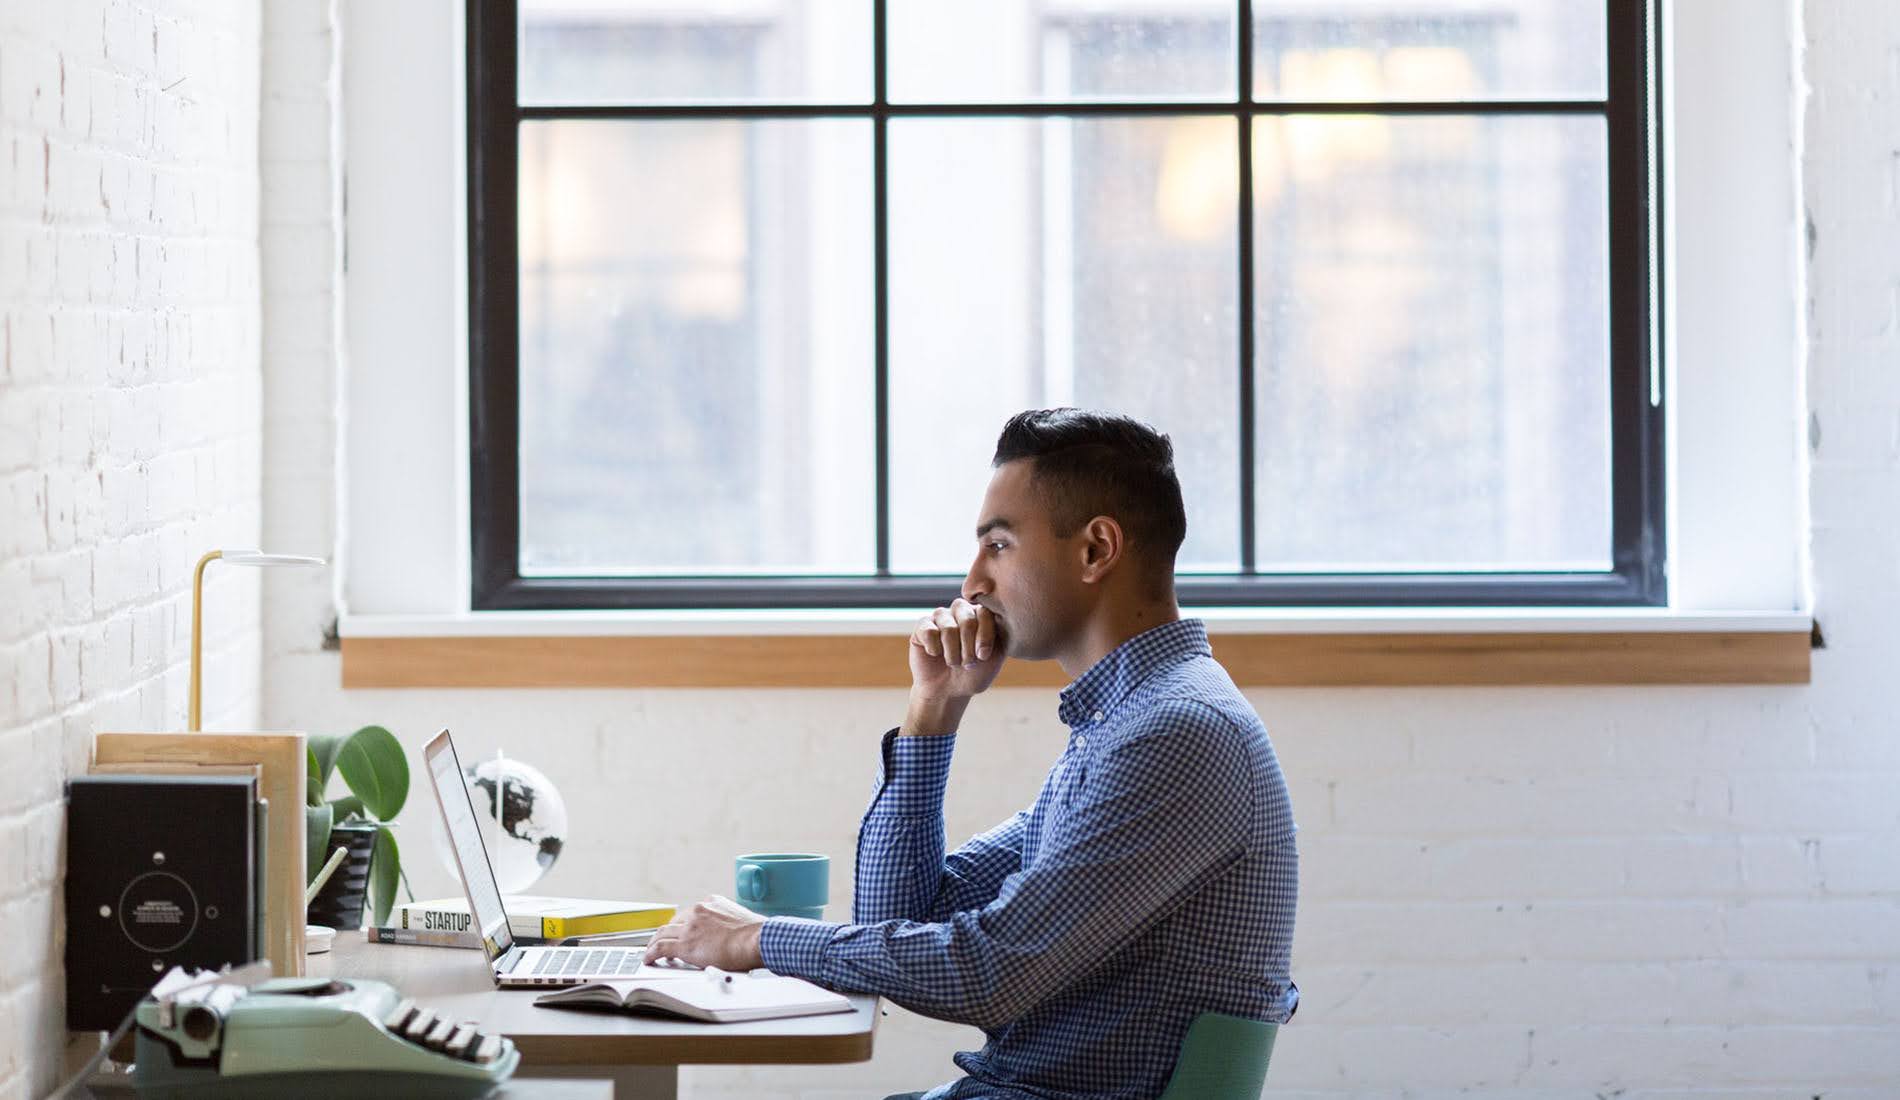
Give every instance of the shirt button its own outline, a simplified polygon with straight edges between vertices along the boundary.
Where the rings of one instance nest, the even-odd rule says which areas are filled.
[[[1097,710],[1092,713],[1092,721],[1100,723],[1104,717],[1103,711]]]
[[[1080,735],[1077,738],[1077,743],[1078,747],[1087,747],[1087,737]]]

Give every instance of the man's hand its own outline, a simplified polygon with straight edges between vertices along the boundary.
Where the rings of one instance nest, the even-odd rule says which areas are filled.
[[[650,963],[659,958],[674,958],[696,965],[743,971],[763,967],[760,945],[760,933],[766,918],[723,896],[713,895],[687,909],[656,933],[643,958],[643,962]]]
[[[904,733],[952,733],[969,699],[991,687],[1005,660],[1008,640],[993,612],[959,597],[948,607],[940,607],[921,618],[909,640],[909,663],[913,678],[910,717],[926,724],[949,722],[949,728],[913,728],[913,721],[906,720]]]

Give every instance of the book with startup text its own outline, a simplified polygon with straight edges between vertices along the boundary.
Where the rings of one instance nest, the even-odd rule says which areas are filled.
[[[657,928],[672,920],[676,908],[662,903],[517,895],[505,895],[502,900],[508,914],[510,931],[514,936],[553,940],[569,937]],[[411,902],[397,907],[392,914],[392,923],[399,928],[433,932],[467,933],[472,923],[466,897],[454,897]]]
[[[677,977],[636,980],[609,980],[588,983],[542,995],[533,1002],[538,1006],[657,1012],[711,1023],[723,1023],[852,1011],[850,999],[800,979],[773,974],[768,971],[727,972],[709,968],[702,973],[687,973]]]

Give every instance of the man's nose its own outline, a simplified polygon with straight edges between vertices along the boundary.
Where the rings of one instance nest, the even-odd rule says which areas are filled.
[[[961,594],[966,601],[976,602],[979,596],[989,595],[991,588],[990,580],[983,569],[980,553],[968,571],[962,585]]]

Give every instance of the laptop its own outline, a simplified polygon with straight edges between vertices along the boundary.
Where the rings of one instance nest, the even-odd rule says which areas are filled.
[[[643,965],[644,946],[544,945],[521,942],[512,934],[464,776],[448,730],[444,729],[425,746],[424,757],[468,901],[475,928],[497,985],[502,988],[565,986],[608,979],[679,977],[699,967],[671,960],[667,966]]]

